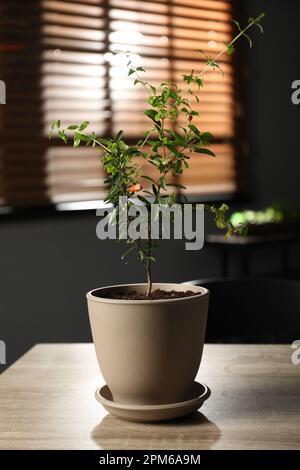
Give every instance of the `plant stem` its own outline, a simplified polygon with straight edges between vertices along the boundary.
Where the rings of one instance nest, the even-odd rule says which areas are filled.
[[[162,141],[165,136],[165,132],[164,125],[165,118],[162,118],[161,121],[161,131]],[[166,148],[164,144],[163,146],[163,151],[164,159],[166,159]]]
[[[104,152],[111,153],[111,151],[104,145],[100,142],[94,137],[91,138],[91,139],[94,143],[98,145],[106,151]],[[89,137],[87,134],[83,133],[80,134],[84,135],[82,136]]]
[[[151,261],[149,260],[148,259],[146,265],[147,281],[147,290],[146,297],[149,298],[151,294],[152,288],[152,278]]]
[[[148,132],[143,142],[140,147],[140,149],[143,148],[143,147],[146,143],[150,136],[151,132],[151,130],[149,131]]]
[[[234,44],[242,35],[256,23],[260,21],[265,15],[263,12],[261,15],[251,21],[235,38],[219,52],[213,60],[215,61],[213,62],[217,62],[220,57],[227,51],[228,47],[228,45],[230,46]],[[211,67],[208,63],[200,73],[199,76],[202,77]]]
[[[152,290],[152,274],[151,265],[151,261],[149,258],[145,260],[142,263],[145,269],[147,278],[147,286],[146,297],[149,298]],[[148,238],[148,242],[149,246],[148,250],[145,249],[139,239],[135,240],[134,239],[134,244],[138,252],[143,252],[144,256],[151,256],[151,237],[150,239]],[[148,229],[148,236],[149,238],[149,227]],[[151,232],[151,224],[150,226],[150,234]]]
[[[147,282],[148,284],[146,297],[149,298],[151,294],[152,288],[152,279],[151,258],[150,260],[151,254],[152,241],[151,238],[151,214],[149,214],[148,217],[148,240],[147,259],[146,264]]]

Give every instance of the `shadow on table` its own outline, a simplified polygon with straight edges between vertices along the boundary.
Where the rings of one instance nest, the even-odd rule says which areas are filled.
[[[198,411],[186,417],[162,423],[136,423],[121,420],[109,414],[105,416],[99,424],[92,430],[91,437],[96,444],[101,449],[129,449],[133,450],[137,449],[182,449],[210,449],[219,439],[221,435],[220,429],[212,422],[207,419],[202,413]]]

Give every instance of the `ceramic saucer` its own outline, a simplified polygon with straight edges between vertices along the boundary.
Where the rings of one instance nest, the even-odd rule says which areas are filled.
[[[107,385],[104,386],[96,390],[95,395],[96,399],[100,402],[107,411],[121,419],[137,422],[153,422],[164,421],[182,417],[198,410],[211,393],[210,389],[205,385],[194,381],[188,400],[171,404],[155,405],[138,405],[118,403],[113,401],[111,392]]]

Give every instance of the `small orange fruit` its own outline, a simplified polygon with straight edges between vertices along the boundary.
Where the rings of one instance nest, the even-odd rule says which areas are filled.
[[[142,186],[140,184],[136,184],[134,185],[133,185],[127,188],[128,190],[128,192],[133,193],[134,193],[138,192],[142,190]]]

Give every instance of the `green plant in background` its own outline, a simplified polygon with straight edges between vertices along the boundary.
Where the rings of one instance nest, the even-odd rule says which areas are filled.
[[[261,22],[265,15],[261,13],[257,18],[249,18],[247,26],[242,29],[238,22],[234,21],[238,29],[238,33],[231,42],[225,44],[223,50],[214,58],[207,56],[203,51],[199,51],[205,58],[206,64],[202,71],[193,70],[188,74],[182,76],[183,83],[187,84],[187,90],[182,89],[175,83],[169,81],[163,82],[157,87],[142,78],[144,67],[133,67],[128,53],[128,76],[133,77],[134,85],[143,87],[148,93],[147,105],[144,114],[149,118],[150,124],[142,139],[134,145],[128,145],[123,138],[123,131],[119,132],[110,138],[103,138],[87,132],[88,122],[84,122],[78,125],[71,125],[67,129],[63,129],[59,120],[52,123],[50,137],[53,131],[57,132],[60,139],[67,143],[70,135],[76,148],[81,144],[98,148],[102,151],[102,163],[107,176],[106,182],[108,186],[106,201],[115,205],[116,219],[118,224],[118,205],[120,196],[125,196],[129,198],[128,206],[137,202],[145,204],[150,217],[151,202],[163,206],[172,206],[175,201],[175,194],[169,191],[172,186],[186,188],[175,183],[169,183],[170,177],[176,178],[187,168],[189,159],[192,154],[198,154],[199,158],[206,156],[211,158],[216,157],[209,147],[213,137],[209,131],[201,132],[193,122],[193,117],[200,115],[193,107],[194,102],[200,102],[199,93],[204,85],[203,76],[210,70],[219,70],[223,73],[218,61],[223,54],[232,54],[237,40],[244,36],[252,48],[252,41],[247,31],[254,25],[263,33]],[[124,256],[136,249],[138,253],[138,257],[146,270],[148,283],[147,296],[151,295],[152,283],[151,263],[155,260],[152,253],[156,245],[149,230],[147,241],[128,239],[129,248]],[[244,224],[234,224],[226,216],[229,208],[225,203],[218,206],[206,204],[205,208],[213,215],[217,228],[225,230],[225,236],[229,237],[235,233],[243,235],[247,232]],[[153,178],[148,175],[141,174],[141,168],[136,162],[136,157],[143,158],[157,169],[157,178]],[[150,183],[150,189],[144,190],[141,183],[144,179]],[[176,125],[180,121],[186,124]]]
[[[247,224],[258,225],[276,223],[281,223],[284,219],[284,213],[282,209],[274,205],[273,206],[269,206],[261,210],[249,210],[251,209],[241,211],[237,211],[232,214],[230,218],[230,221],[234,227],[238,227],[238,226]]]

